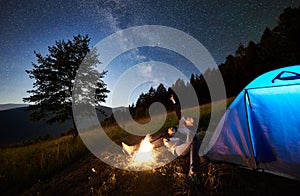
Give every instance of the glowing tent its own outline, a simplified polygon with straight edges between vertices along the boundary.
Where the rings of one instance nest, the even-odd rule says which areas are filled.
[[[205,155],[212,160],[225,161],[235,163],[249,168],[258,169],[284,176],[300,179],[300,65],[296,65],[275,70],[264,74],[252,81],[236,98],[232,103],[222,118],[210,141],[208,151]]]

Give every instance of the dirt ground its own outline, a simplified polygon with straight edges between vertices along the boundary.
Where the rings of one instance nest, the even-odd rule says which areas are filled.
[[[54,175],[48,179],[40,180],[33,186],[21,194],[22,195],[103,195],[162,195],[166,196],[171,195],[252,195],[283,195],[300,193],[300,182],[269,174],[242,169],[223,163],[213,163],[202,162],[201,180],[201,184],[196,184],[188,180],[187,176],[188,168],[188,157],[184,157],[178,158],[165,166],[154,170],[137,172],[124,170],[113,168],[92,155],[88,155],[60,173]]]

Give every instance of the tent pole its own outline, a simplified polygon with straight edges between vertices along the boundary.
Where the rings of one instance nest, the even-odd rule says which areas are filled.
[[[245,106],[246,118],[248,133],[250,140],[250,144],[252,156],[254,157],[255,164],[255,168],[253,169],[258,169],[258,165],[256,157],[254,153],[254,148],[252,139],[251,134],[251,130],[249,122],[248,108],[247,105],[247,99],[248,97],[248,101],[251,108],[252,107],[250,102],[250,98],[248,92],[247,88],[246,90],[245,88],[244,101],[245,105],[243,106]]]

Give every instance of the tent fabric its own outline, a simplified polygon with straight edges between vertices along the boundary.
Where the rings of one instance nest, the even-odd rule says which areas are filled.
[[[217,160],[230,162],[255,169],[262,169],[280,175],[294,177],[300,180],[300,64],[271,71],[260,76],[245,87],[230,105],[216,129],[209,145],[209,149],[206,156],[212,160]]]

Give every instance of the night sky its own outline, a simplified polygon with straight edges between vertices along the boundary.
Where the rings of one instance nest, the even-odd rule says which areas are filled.
[[[46,56],[48,47],[54,45],[56,40],[67,40],[78,34],[84,35],[88,34],[91,39],[91,46],[95,46],[101,40],[111,34],[125,28],[140,25],[161,25],[176,28],[192,36],[205,46],[218,64],[223,63],[227,55],[234,54],[240,42],[246,44],[250,41],[258,42],[263,32],[266,27],[273,28],[277,23],[279,16],[286,7],[299,7],[300,0],[236,0],[228,1],[206,0],[148,0],[142,1],[134,0],[76,0],[72,1],[64,0],[54,0],[50,1],[42,0],[7,1],[0,0],[1,4],[0,31],[0,104],[11,103],[22,103],[22,98],[30,96],[25,91],[32,89],[33,82],[24,71],[32,68],[32,62],[36,63],[34,50]],[[154,50],[149,47],[139,51],[136,55],[146,61],[159,61],[173,65],[189,79],[190,74],[198,71],[187,60],[169,51],[164,51],[160,49]],[[126,54],[115,59],[109,67],[105,81],[111,89],[113,82],[117,79],[119,74],[130,68],[136,62],[126,58]],[[141,74],[151,74],[154,68],[145,64]],[[137,95],[141,92],[141,88],[134,92],[129,101],[134,101]],[[120,103],[112,106],[126,105],[130,103]],[[145,84],[144,89],[149,88]],[[166,81],[166,85],[171,83]]]

